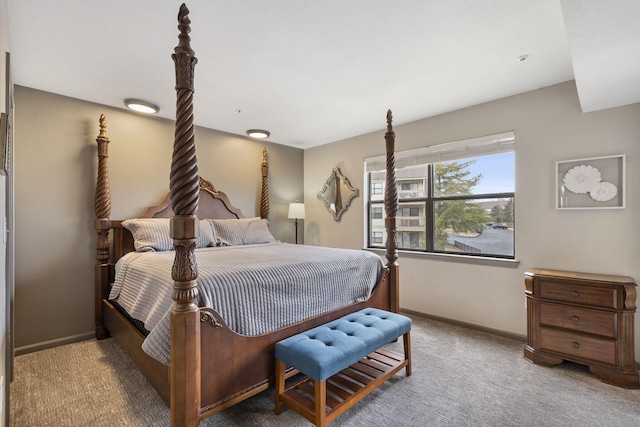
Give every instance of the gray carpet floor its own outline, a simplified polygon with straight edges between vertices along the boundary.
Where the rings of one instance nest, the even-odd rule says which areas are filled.
[[[406,377],[403,370],[337,419],[331,426],[393,427],[398,426],[552,426],[565,427],[612,426],[640,427],[640,390],[629,390],[601,383],[584,366],[566,362],[554,368],[535,366],[522,357],[523,342],[411,315],[413,321],[412,338],[413,376]],[[115,341],[109,339],[102,341],[89,340],[20,356],[15,359],[15,379],[11,386],[11,425],[16,427],[41,426],[169,426],[169,410]],[[275,416],[273,388],[203,421],[200,426],[305,426],[311,424],[289,409]],[[399,342],[390,346],[400,352]]]

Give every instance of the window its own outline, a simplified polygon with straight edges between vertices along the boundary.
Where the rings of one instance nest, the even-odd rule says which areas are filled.
[[[383,217],[383,207],[381,206],[373,206],[371,210],[371,218],[374,219],[382,219]]]
[[[401,183],[400,186],[402,191],[412,190],[416,190],[416,192],[418,188],[418,184],[414,182],[415,183]]]
[[[399,203],[396,221],[399,249],[427,252],[508,258],[515,258],[514,182],[515,164],[513,131],[502,134],[428,147],[396,153],[396,175]],[[386,236],[384,221],[384,188],[386,184],[383,159],[377,157],[366,159],[367,180],[372,191],[368,196],[368,225],[369,247],[382,247]]]

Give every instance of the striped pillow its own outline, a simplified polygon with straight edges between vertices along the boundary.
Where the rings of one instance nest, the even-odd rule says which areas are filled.
[[[269,243],[277,241],[270,232],[268,226],[268,220],[264,219],[251,219],[226,219],[222,220],[210,219],[214,232],[217,237],[217,246],[234,246],[239,245]]]
[[[134,244],[135,250],[140,252],[159,251],[169,251],[173,250],[173,240],[170,236],[170,218],[138,218],[123,221],[122,226],[131,232],[134,239]],[[209,222],[200,219],[199,230],[199,235],[196,241],[196,248],[201,248],[215,245],[214,231]]]

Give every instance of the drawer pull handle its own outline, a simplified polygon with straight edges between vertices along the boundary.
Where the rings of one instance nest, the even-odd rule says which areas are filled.
[[[579,295],[580,294],[576,291],[571,291],[570,295],[573,297],[578,297]]]
[[[580,346],[578,342],[572,342],[572,346],[574,349],[578,349]]]
[[[575,323],[578,323],[580,319],[578,318],[580,317],[573,315],[575,316],[571,316],[571,320]]]

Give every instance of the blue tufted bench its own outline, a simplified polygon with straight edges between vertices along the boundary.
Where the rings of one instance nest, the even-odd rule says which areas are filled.
[[[283,404],[288,406],[318,426],[325,426],[404,367],[407,376],[411,375],[410,338],[411,321],[408,317],[374,308],[366,308],[305,332],[294,335],[275,344],[276,371],[276,415],[281,413]],[[404,355],[398,354],[382,347],[403,335]],[[292,384],[285,383],[287,365],[292,367],[306,376],[301,379],[294,379]]]

